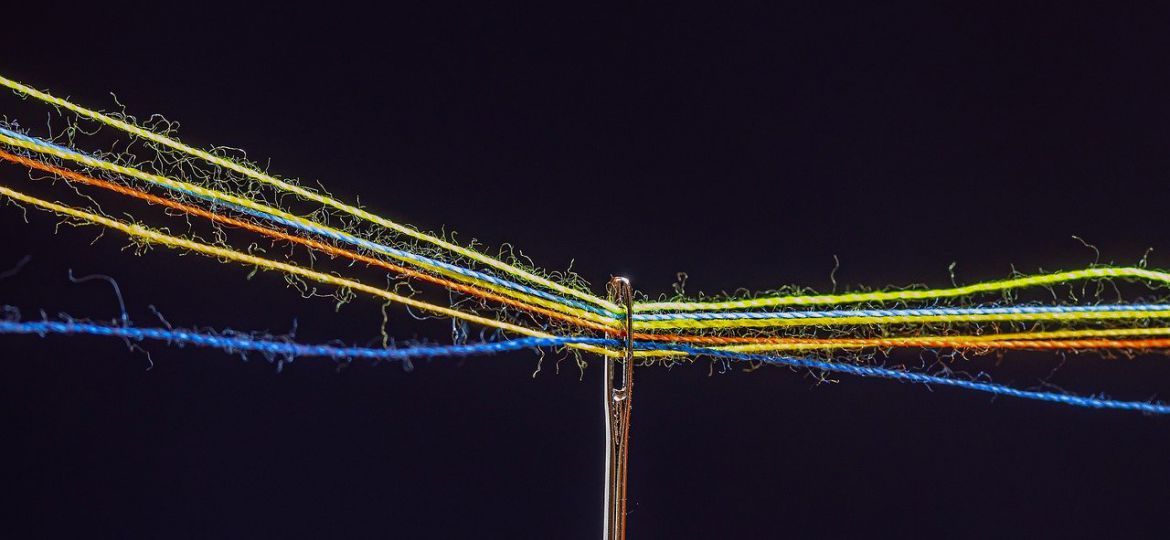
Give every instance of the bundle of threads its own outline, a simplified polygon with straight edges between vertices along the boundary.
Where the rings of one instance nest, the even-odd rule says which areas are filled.
[[[94,225],[122,233],[137,247],[160,246],[282,274],[294,288],[323,287],[340,303],[364,294],[413,310],[495,330],[500,339],[488,342],[399,348],[343,347],[299,344],[255,337],[66,320],[0,320],[0,333],[100,335],[291,356],[396,360],[489,354],[521,349],[550,348],[567,351],[583,366],[595,358],[623,356],[629,324],[635,358],[642,364],[669,364],[707,358],[943,386],[1084,407],[1170,413],[1170,405],[1022,389],[954,375],[949,367],[937,374],[882,364],[894,350],[912,349],[955,358],[1012,350],[1053,350],[1125,356],[1170,350],[1170,302],[1160,299],[1170,274],[1143,267],[1096,266],[1061,272],[1032,274],[944,288],[915,287],[828,294],[790,288],[747,296],[637,298],[629,310],[593,292],[586,281],[574,273],[543,271],[509,248],[495,254],[388,219],[297,182],[272,175],[230,148],[199,149],[179,142],[173,124],[156,115],[143,122],[123,112],[99,112],[0,76],[14,104],[45,106],[64,126],[53,133],[31,133],[9,116],[0,121],[0,160],[28,171],[6,166],[0,184],[0,198],[21,207],[44,210],[72,223]],[[103,210],[98,199],[130,205],[166,225],[132,221]],[[25,187],[44,179],[54,180],[50,196],[31,195]],[[257,253],[244,247],[261,241],[286,248]],[[1118,294],[1115,302],[1103,302],[1106,287]]]

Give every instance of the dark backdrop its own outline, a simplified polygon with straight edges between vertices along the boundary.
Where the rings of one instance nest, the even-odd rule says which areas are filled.
[[[669,292],[678,271],[689,273],[688,292],[799,285],[828,290],[836,254],[839,285],[948,284],[951,262],[959,282],[1088,265],[1098,257],[1072,234],[1100,248],[1100,261],[1134,265],[1151,246],[1151,265],[1170,268],[1165,208],[1170,168],[1170,17],[1167,12],[1061,3],[944,9],[874,7],[749,9],[605,6],[459,8],[251,5],[143,8],[40,6],[22,13],[6,10],[0,61],[4,75],[106,109],[112,92],[136,114],[161,113],[182,122],[186,142],[239,146],[280,174],[320,181],[342,200],[360,199],[377,212],[433,231],[445,226],[494,246],[513,242],[545,269],[572,266],[599,287],[612,274],[628,275],[648,295]],[[598,535],[602,453],[599,371],[546,361],[541,372],[531,353],[400,366],[298,361],[280,371],[259,357],[246,362],[215,351],[148,346],[153,362],[109,339],[5,337],[0,342],[6,529],[106,537],[477,537],[594,538]],[[692,367],[641,369],[635,405],[630,478],[630,538],[837,537],[1165,537],[1170,440],[1168,420],[847,377],[828,385],[783,368],[721,373],[702,361]],[[286,332],[296,319],[299,340],[365,342],[378,336],[379,304],[363,298],[335,312],[329,300],[303,300],[274,274],[245,279],[248,270],[158,249],[136,258],[118,234],[56,226],[54,217],[0,209],[4,267],[28,253],[33,259],[17,277],[0,281],[0,303],[110,320],[119,310],[110,288],[102,282],[69,283],[66,269],[116,277],[135,323],[153,326],[152,304],[176,325]],[[1117,362],[1075,355],[1050,380],[1069,390],[1133,399],[1170,398],[1170,369],[1164,356]],[[1013,353],[959,367],[991,371],[999,382],[1034,388],[1062,359]],[[448,322],[415,320],[392,308],[390,332],[397,337],[450,340]],[[23,170],[2,166],[3,184],[25,186]],[[39,132],[44,116],[20,118]],[[18,103],[4,92],[0,113]]]

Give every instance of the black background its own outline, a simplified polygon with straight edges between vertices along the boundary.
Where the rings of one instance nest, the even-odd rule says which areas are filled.
[[[342,200],[360,199],[377,213],[430,230],[447,227],[495,246],[512,242],[545,269],[572,266],[599,287],[612,274],[625,274],[647,295],[670,292],[677,271],[689,273],[688,293],[800,284],[828,291],[836,254],[840,287],[918,283],[944,287],[952,261],[958,282],[1085,266],[1097,258],[1073,234],[1099,247],[1102,261],[1133,265],[1152,246],[1151,266],[1170,267],[1165,219],[1170,157],[1170,13],[1053,2],[1013,7],[781,7],[736,10],[572,4],[556,9],[244,5],[218,7],[143,8],[41,6],[5,20],[0,60],[4,75],[92,106],[112,108],[111,91],[136,114],[162,113],[181,122],[186,143],[239,146],[280,174],[321,182]],[[5,529],[56,537],[68,531],[100,537],[476,537],[595,538],[599,534],[602,454],[599,371],[547,359],[540,373],[531,353],[400,366],[301,360],[282,369],[212,351],[148,345],[155,366],[114,339],[3,337],[0,427],[4,450]],[[818,385],[806,374],[779,369],[719,374],[702,361],[690,367],[641,369],[635,402],[630,477],[630,538],[847,537],[1165,537],[1170,438],[1166,419],[1079,409],[873,380]],[[158,249],[136,258],[116,233],[64,227],[54,236],[55,217],[6,206],[0,213],[5,268],[27,253],[33,262],[0,285],[2,304],[109,320],[118,315],[113,293],[103,282],[69,283],[66,270],[115,276],[135,324],[156,325],[147,307],[154,304],[176,325],[286,332],[296,319],[299,340],[365,342],[378,336],[379,303],[363,298],[335,312],[329,300],[303,300],[278,277]],[[1131,399],[1170,398],[1170,369],[1164,356],[1119,361],[1071,356],[1051,380],[1069,390]],[[1011,354],[958,366],[1032,388],[1062,361],[1055,355]],[[450,340],[446,321],[415,321],[395,307],[389,330],[396,337]],[[28,187],[23,170],[0,166],[3,185]],[[17,97],[3,93],[0,112],[16,110]],[[45,116],[19,118],[40,134]]]

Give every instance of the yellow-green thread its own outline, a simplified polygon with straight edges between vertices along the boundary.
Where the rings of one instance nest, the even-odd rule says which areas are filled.
[[[890,302],[957,297],[986,292],[991,292],[1095,278],[1137,278],[1170,285],[1170,273],[1130,267],[1100,267],[978,283],[959,287],[920,290],[882,291],[828,295],[785,296],[714,302],[648,302],[634,304],[634,311],[639,312],[671,310],[680,311],[710,311],[800,305],[829,305],[874,302]]]
[[[195,148],[127,122],[113,118],[9,79],[0,75],[0,84],[18,92],[71,111],[77,114],[199,158],[218,166],[223,167],[309,200],[322,204],[390,229],[412,238],[430,243],[514,276],[596,305],[611,311],[620,311],[619,306],[594,295],[571,288],[477,252],[421,232],[411,227],[391,221],[361,209],[276,178],[262,172]]]

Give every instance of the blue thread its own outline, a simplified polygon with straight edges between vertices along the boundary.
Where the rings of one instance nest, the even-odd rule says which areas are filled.
[[[537,347],[553,347],[574,344],[585,344],[618,348],[623,344],[615,339],[582,337],[525,338],[504,341],[450,346],[425,346],[394,349],[309,345],[245,337],[228,337],[178,330],[108,326],[89,323],[63,322],[24,322],[0,321],[0,333],[44,335],[50,333],[113,336],[139,340],[152,339],[214,347],[229,351],[254,351],[280,355],[328,357],[338,359],[360,358],[398,360],[491,354]],[[878,367],[803,358],[779,357],[669,344],[635,342],[635,347],[641,350],[664,350],[688,354],[757,362],[868,377],[883,378],[921,384],[948,386],[1000,395],[1088,408],[1135,411],[1153,414],[1170,414],[1170,405],[1154,402],[1138,402],[1046,392],[1022,390],[998,384],[958,379]]]
[[[667,344],[654,345],[658,350],[669,350],[695,355],[704,355],[743,361],[749,361],[849,374],[862,377],[876,377],[930,385],[948,386],[1000,395],[1088,408],[1135,411],[1153,414],[1170,414],[1170,405],[1157,402],[1135,402],[1048,392],[1022,390],[999,384],[950,378],[907,371],[901,371],[885,368],[802,358],[777,357]]]
[[[339,360],[356,358],[394,360],[464,356],[490,354],[539,347],[552,347],[570,344],[618,345],[617,340],[584,337],[522,338],[505,341],[449,346],[421,346],[392,349],[311,345],[238,336],[224,336],[181,330],[112,326],[89,323],[45,321],[29,322],[0,321],[0,333],[17,334],[81,334],[120,337],[141,341],[148,339],[212,347],[231,352],[247,351],[278,355],[334,358]]]
[[[226,201],[222,201],[178,187],[162,186],[167,189],[183,193],[230,209],[284,225],[391,256],[395,256],[415,262],[442,268],[460,275],[477,279],[499,286],[608,317],[613,318],[625,314],[607,310],[582,302],[566,298],[528,286],[490,275],[373,242],[339,231],[329,231],[319,227],[303,224],[264,212],[248,208]],[[61,152],[96,160],[93,156],[0,127],[0,133],[34,144],[51,148]]]
[[[854,317],[939,316],[958,316],[990,314],[1023,314],[1078,313],[1096,311],[1108,312],[1129,311],[1170,311],[1170,304],[1135,304],[1131,305],[1061,306],[976,307],[972,308],[931,308],[876,310],[777,311],[773,312],[742,312],[633,314],[634,321],[657,321],[680,320],[781,319],[785,320]]]

